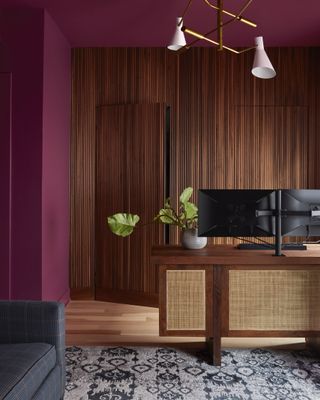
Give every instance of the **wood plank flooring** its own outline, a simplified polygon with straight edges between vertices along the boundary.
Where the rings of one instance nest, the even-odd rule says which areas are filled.
[[[128,305],[95,301],[71,301],[66,308],[66,342],[68,346],[73,345],[138,345],[173,345],[181,347],[198,347],[200,348],[205,346],[205,338],[199,338],[159,337],[159,313],[157,308]],[[248,348],[277,346],[293,348],[303,348],[305,344],[304,338],[226,338],[222,342],[222,347],[244,347]]]

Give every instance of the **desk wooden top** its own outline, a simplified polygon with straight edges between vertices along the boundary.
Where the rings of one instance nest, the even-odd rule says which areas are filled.
[[[298,250],[283,251],[284,256],[280,257],[273,256],[275,250],[240,250],[232,246],[222,245],[208,246],[203,249],[197,250],[193,250],[185,249],[180,246],[175,246],[168,245],[164,246],[157,246],[152,248],[151,259],[152,264],[165,265],[229,265],[316,265],[320,266],[320,245],[308,245],[308,250],[296,251]]]

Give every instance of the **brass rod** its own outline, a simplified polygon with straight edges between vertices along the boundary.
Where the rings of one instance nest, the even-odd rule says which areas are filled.
[[[247,0],[247,1],[241,9],[237,14],[237,16],[241,16],[243,13],[249,6],[252,2],[254,0]]]
[[[247,0],[247,1],[238,14],[234,14],[223,9],[222,0],[218,0],[218,7],[212,4],[211,4],[209,0],[204,0],[207,5],[217,10],[219,15],[220,13],[220,24],[218,20],[217,27],[208,32],[204,35],[189,29],[184,26],[181,29],[184,31],[197,38],[197,39],[179,49],[177,53],[182,53],[198,42],[200,40],[205,40],[209,42],[219,46],[219,50],[221,50],[221,44],[222,42],[222,47],[234,53],[239,54],[249,51],[257,47],[252,47],[238,51],[223,45],[222,38],[222,31],[223,27],[237,20],[257,28],[257,26],[255,23],[242,17],[241,15],[252,2],[254,0]],[[218,30],[218,35],[221,39],[218,43],[212,40],[207,37],[208,36]],[[222,21],[222,13],[226,14],[234,18],[232,18],[224,23]],[[192,0],[190,0],[183,14],[184,16],[190,5]],[[182,20],[181,20],[179,25],[182,24]]]
[[[183,23],[183,19],[185,15],[186,15],[189,8],[190,7],[193,0],[189,0],[189,1],[181,16],[181,19],[178,25],[178,27]]]
[[[219,46],[219,43],[211,39],[210,39],[203,35],[195,31],[188,29],[190,28],[183,27],[182,30],[187,33],[199,39],[204,40],[216,45],[217,46]],[[236,54],[238,54],[240,53],[236,50],[231,48],[224,45],[222,47],[225,49],[230,51]]]
[[[249,51],[252,50],[256,49],[256,46],[248,48],[238,51],[238,54],[241,54]]]
[[[233,14],[224,10],[222,10],[222,12],[233,17],[221,25],[223,27],[237,20],[244,22],[244,20],[250,25],[256,27],[257,25],[249,20],[245,20],[242,16]],[[194,45],[200,40],[199,38],[195,40],[188,44],[187,44],[178,50],[178,54],[183,52],[187,50]],[[215,32],[219,29],[219,26],[204,34],[205,38],[206,37]],[[241,12],[243,12],[250,4],[253,0],[248,0],[245,5],[244,5],[240,11]],[[209,0],[204,0],[206,4],[215,9],[219,8],[215,6],[210,3]]]
[[[249,6],[252,1],[253,0],[248,0],[244,7],[242,8],[238,14],[235,14],[230,12],[226,10],[222,10],[222,14],[223,13],[230,16],[234,18],[234,19],[251,26],[253,27],[257,27],[257,24],[254,22],[245,18],[241,15],[244,10]],[[209,2],[209,0],[204,0],[207,5],[216,10],[219,11],[219,7],[214,5]]]
[[[197,37],[197,39],[179,49],[178,53],[182,53],[188,50],[195,43],[201,40],[205,40],[211,43],[218,45],[218,43],[206,37],[209,33],[205,35],[203,35],[199,33],[189,29],[183,26],[182,30],[187,33],[195,37]],[[237,50],[224,46],[224,48],[237,54],[241,54],[256,49],[256,46],[251,47],[243,49],[244,50]]]
[[[178,50],[177,53],[181,53],[187,50],[199,41],[202,39],[197,39],[191,42],[192,43],[187,44]],[[215,28],[203,35],[203,36],[207,37],[211,34],[217,31],[218,29],[218,27]],[[233,22],[234,22],[234,18],[232,18],[230,19],[221,25],[224,27],[229,24]],[[180,28],[183,30],[184,30],[185,27]]]
[[[256,28],[257,26],[257,24],[241,16],[239,16],[235,18],[237,19],[237,20],[246,24],[252,27]]]

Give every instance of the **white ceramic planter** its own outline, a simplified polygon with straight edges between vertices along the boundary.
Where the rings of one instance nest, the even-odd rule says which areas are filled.
[[[181,235],[181,243],[184,248],[189,249],[200,249],[204,248],[207,244],[207,238],[205,237],[198,237],[198,229],[196,228],[192,228],[194,229],[190,229],[182,230]]]

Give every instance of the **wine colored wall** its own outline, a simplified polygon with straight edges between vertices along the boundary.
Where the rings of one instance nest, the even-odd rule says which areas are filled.
[[[70,46],[48,13],[44,13],[44,66],[43,89],[43,132],[42,155],[42,298],[48,300],[60,299],[66,301],[69,297],[69,152],[71,93],[71,67]]]
[[[40,9],[18,9],[13,10],[2,10],[0,18],[1,56],[0,73],[11,73],[12,78],[11,101],[7,98],[0,101],[10,105],[5,117],[12,129],[1,130],[0,146],[11,144],[9,165],[1,169],[1,178],[3,174],[10,183],[2,187],[1,198],[9,200],[9,225],[2,227],[1,235],[5,237],[10,246],[4,265],[0,270],[0,280],[7,281],[0,293],[0,298],[25,299],[65,299],[68,295],[68,215],[68,167],[70,104],[70,69],[69,60],[70,50],[68,44],[46,12]],[[57,271],[52,273],[54,263]],[[51,240],[51,250],[47,249]]]
[[[11,142],[11,120],[10,116],[11,110],[11,73],[0,73],[0,185],[1,189],[0,200],[0,219],[1,223],[0,228],[0,258],[1,262],[0,269],[0,298],[10,298],[11,294],[10,275],[10,198],[11,192],[10,188],[11,166],[10,152]]]

